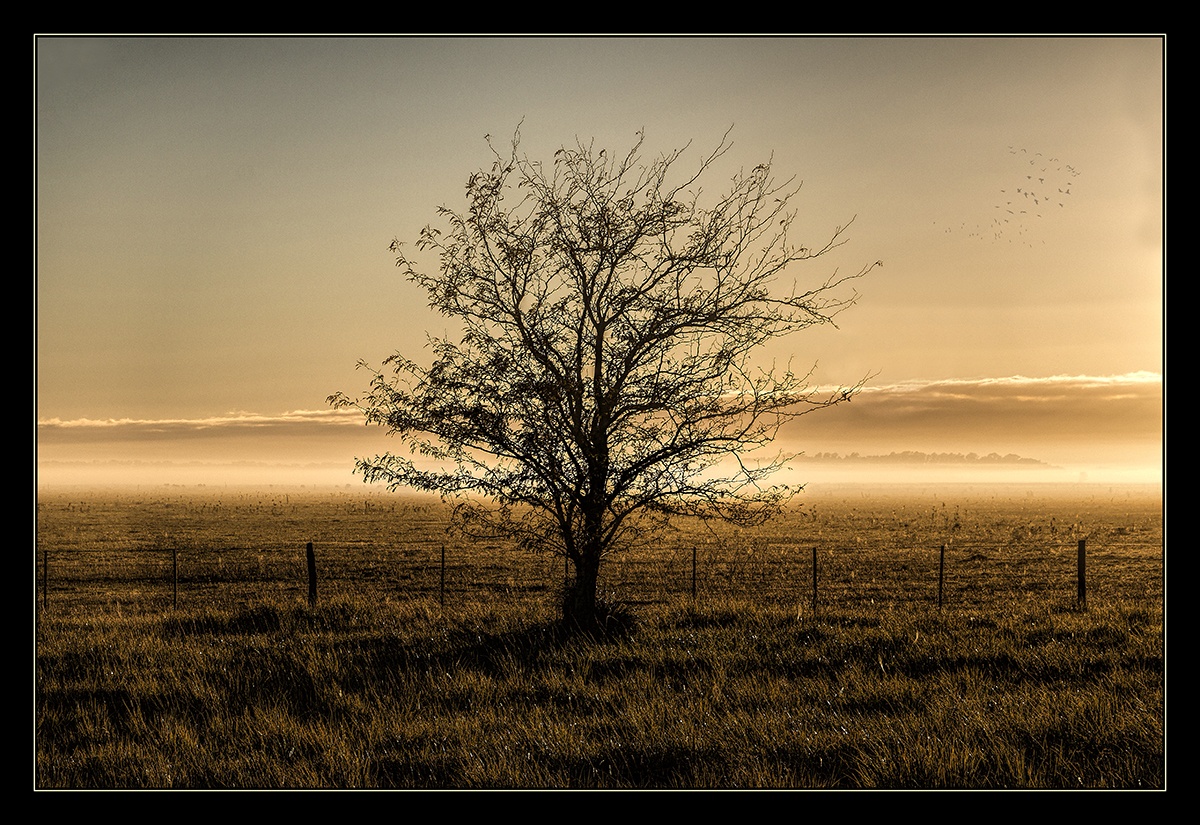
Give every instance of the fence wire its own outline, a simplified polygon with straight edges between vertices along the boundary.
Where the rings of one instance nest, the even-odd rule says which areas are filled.
[[[616,553],[604,560],[599,589],[607,600],[634,605],[679,603],[695,599],[813,607],[919,604],[969,605],[1005,594],[1018,600],[1074,597],[1079,579],[1077,544],[1062,542],[1008,544],[966,542],[947,545],[893,546],[763,543],[756,547],[676,543],[652,551]],[[37,596],[41,606],[80,609],[120,606],[129,610],[160,610],[181,606],[307,597],[309,586],[305,543],[256,547],[112,548],[40,548],[37,569]],[[552,603],[572,571],[561,557],[534,556],[502,547],[468,548],[429,539],[399,546],[315,545],[318,598],[361,597],[383,600],[426,599],[449,605],[494,600]],[[1162,544],[1128,541],[1105,543],[1087,542],[1085,575],[1090,599],[1162,599],[1164,584]]]
[[[726,599],[813,608],[814,568],[817,607],[932,604],[969,605],[1002,595],[1015,600],[1073,599],[1077,588],[1077,541],[1086,539],[1087,600],[1164,598],[1165,554],[1161,492],[1076,492],[1034,495],[1027,489],[1004,495],[969,490],[947,503],[941,490],[900,495],[839,494],[816,498],[759,528],[735,531],[694,524],[679,526],[653,543],[604,558],[599,585],[604,598],[636,605]],[[204,494],[151,492],[78,496],[38,494],[34,566],[38,606],[62,609],[162,609],[273,598],[308,599],[307,542],[314,542],[319,600],[347,596],[385,600],[428,599],[447,605],[508,601],[553,607],[572,568],[563,559],[519,552],[502,543],[463,543],[447,531],[449,510],[439,502],[384,495],[212,491]]]

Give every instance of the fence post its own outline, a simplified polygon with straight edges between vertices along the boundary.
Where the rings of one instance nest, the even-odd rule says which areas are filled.
[[[317,600],[317,582],[315,556],[314,550],[312,542],[308,542],[306,549],[308,573],[309,591],[309,602],[310,608],[315,607]]]
[[[445,564],[445,546],[443,542],[441,546],[440,569],[440,579],[439,592],[440,606],[444,608],[445,602],[445,575],[446,571]]]
[[[1077,595],[1079,608],[1083,610],[1087,610],[1086,587],[1086,539],[1079,539],[1078,544],[1077,567]]]
[[[938,609],[941,610],[943,605],[944,564],[946,546],[943,544],[940,549],[939,564],[938,593]]]
[[[43,610],[47,609],[48,605],[48,568],[49,548],[44,546],[43,551],[42,582],[42,594]]]
[[[818,593],[818,586],[817,547],[812,547],[812,610],[814,617],[817,613]]]
[[[172,551],[173,557],[173,609],[177,609],[178,605],[178,565],[177,560],[178,552],[177,547],[173,547]]]
[[[691,589],[691,594],[694,607],[697,597],[697,549],[695,544],[693,541],[692,554],[692,566]]]

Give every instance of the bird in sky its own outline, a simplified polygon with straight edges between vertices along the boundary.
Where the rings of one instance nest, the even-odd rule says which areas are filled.
[[[958,226],[958,220],[941,226],[945,235],[961,231],[974,238],[1011,241],[1033,231],[1035,226],[1046,226],[1044,209],[1055,203],[1065,210],[1066,197],[1070,195],[1072,180],[1081,174],[1072,164],[1064,164],[1059,158],[1012,144],[1007,146],[1007,153],[1022,158],[1018,165],[1005,171],[1002,164],[997,170],[998,175],[1011,175],[1021,186],[1001,185],[996,188],[1002,197],[992,205],[999,217],[987,222],[982,216],[978,222],[967,221]],[[1026,209],[1012,209],[1014,198],[1009,192],[1016,192]]]

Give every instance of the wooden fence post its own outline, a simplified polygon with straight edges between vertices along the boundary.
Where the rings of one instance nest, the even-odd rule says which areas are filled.
[[[818,586],[817,547],[812,547],[812,610],[814,617],[817,613],[818,593]]]
[[[445,557],[445,546],[443,542],[441,546],[440,569],[440,579],[439,592],[440,604],[444,609],[445,601],[445,580],[446,576]]]
[[[1077,595],[1079,608],[1083,610],[1087,610],[1086,585],[1086,539],[1080,539],[1078,542],[1077,559]]]
[[[176,547],[173,547],[172,551],[173,559],[173,609],[177,609],[178,605],[178,565],[177,561],[178,551]]]
[[[309,593],[309,602],[310,608],[315,607],[317,600],[317,578],[314,548],[312,542],[308,542],[306,549],[308,573]]]
[[[43,611],[48,607],[48,568],[49,548],[44,546],[43,551],[42,580],[42,593]]]
[[[944,564],[946,546],[943,544],[940,549],[939,564],[938,593],[938,609],[941,610],[943,605]]]
[[[694,607],[697,597],[697,549],[695,544],[693,541],[692,556],[691,595]]]

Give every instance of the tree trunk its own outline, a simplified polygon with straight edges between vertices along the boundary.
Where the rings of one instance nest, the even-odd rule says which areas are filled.
[[[592,492],[584,498],[581,529],[577,535],[577,541],[571,542],[578,551],[575,561],[575,576],[566,589],[563,599],[563,621],[567,628],[588,631],[597,630],[602,622],[597,598],[598,574],[603,549],[602,532],[604,503],[593,491],[605,489],[604,476],[596,470],[594,462],[591,481]]]
[[[592,630],[598,628],[600,621],[597,599],[599,552],[585,551],[575,568],[575,576],[568,585],[563,597],[562,616],[564,624],[571,629]]]

